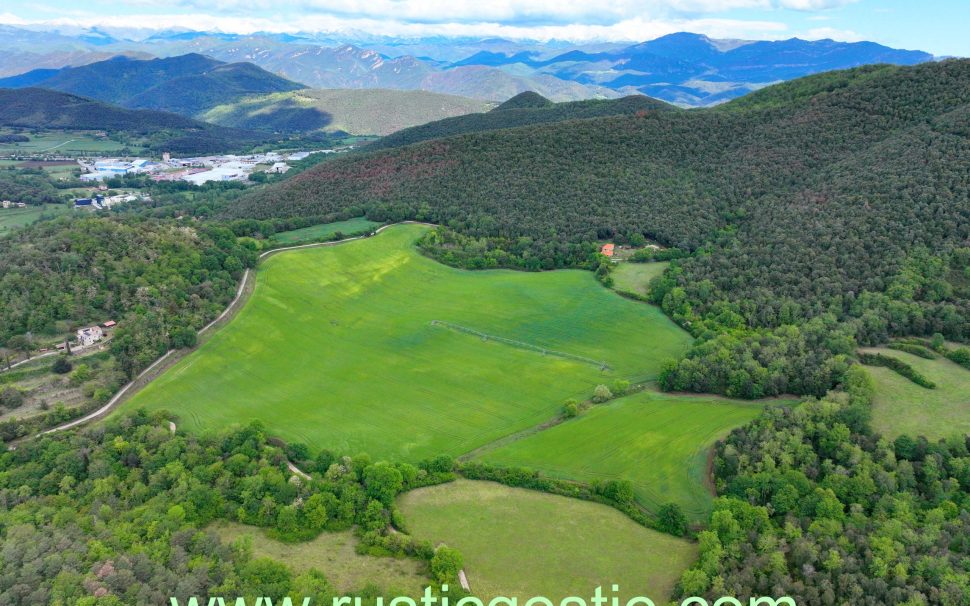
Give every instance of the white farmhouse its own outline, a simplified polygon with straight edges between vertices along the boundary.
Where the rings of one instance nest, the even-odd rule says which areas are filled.
[[[96,342],[101,340],[103,336],[103,329],[99,326],[93,326],[91,327],[84,328],[77,330],[77,342],[82,347],[91,345]]]

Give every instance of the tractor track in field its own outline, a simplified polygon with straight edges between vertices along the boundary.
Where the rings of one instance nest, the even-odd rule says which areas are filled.
[[[120,405],[129,399],[174,365],[207,341],[211,336],[212,329],[226,324],[235,317],[249,299],[255,289],[255,268],[246,268],[234,298],[223,312],[198,332],[198,344],[193,349],[177,350],[169,350],[122,388],[102,407],[82,417],[45,430],[33,437],[37,437],[73,428],[103,418],[112,412]],[[257,258],[257,265],[265,259],[281,252],[302,249],[334,246],[375,236],[388,228],[404,224],[416,224],[437,227],[433,224],[415,221],[404,221],[396,223],[384,225],[367,234],[345,238],[340,240],[305,244],[276,248],[262,252]]]

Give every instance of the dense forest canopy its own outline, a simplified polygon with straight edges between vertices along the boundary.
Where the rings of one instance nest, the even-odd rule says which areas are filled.
[[[231,231],[216,226],[178,225],[170,221],[121,219],[96,216],[82,216],[46,221],[12,233],[1,240],[5,251],[0,257],[0,343],[29,332],[39,339],[71,332],[80,326],[116,320],[120,328],[111,346],[128,378],[173,346],[173,335],[196,331],[220,312],[231,299],[244,269],[255,264],[255,252],[239,245]]]
[[[226,218],[258,218],[321,215],[354,208],[377,220],[421,219],[446,226],[424,249],[446,262],[467,267],[503,266],[536,269],[594,265],[596,240],[638,243],[645,237],[695,253],[673,265],[655,291],[656,300],[676,320],[707,342],[692,357],[702,371],[718,357],[732,358],[702,388],[751,396],[795,391],[820,395],[836,383],[855,344],[879,342],[890,335],[942,333],[955,341],[970,337],[965,248],[970,232],[970,60],[953,60],[911,67],[876,66],[820,75],[775,86],[717,109],[656,111],[470,133],[338,160],[247,197],[225,210]],[[839,339],[807,339],[790,331],[814,318]],[[699,389],[692,367],[668,372],[667,387]],[[766,348],[763,340],[781,339],[783,346]],[[813,353],[791,356],[786,350],[807,348]]]

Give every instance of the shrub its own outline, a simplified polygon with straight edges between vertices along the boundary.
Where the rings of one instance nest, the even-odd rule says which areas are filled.
[[[669,503],[662,506],[658,512],[657,529],[675,536],[684,536],[688,529],[688,521],[680,506],[674,503]]]
[[[573,400],[568,400],[563,407],[563,417],[568,419],[576,417],[579,413],[577,401]]]
[[[51,368],[54,373],[63,375],[69,373],[73,368],[71,362],[64,356],[58,356]]]
[[[14,409],[23,405],[24,401],[24,397],[20,390],[12,386],[8,386],[0,392],[0,406],[9,409]]]
[[[924,376],[911,366],[905,362],[896,358],[881,354],[861,353],[859,356],[860,361],[864,364],[872,366],[880,366],[889,368],[920,386],[930,389],[936,389],[935,383]]]
[[[600,384],[596,386],[594,390],[593,401],[597,403],[601,403],[606,401],[612,398],[613,394],[609,388],[605,385]]]
[[[455,549],[445,546],[441,546],[436,551],[431,560],[431,569],[433,577],[439,584],[443,584],[453,582],[457,579],[459,571],[463,568],[463,558],[460,552]]]

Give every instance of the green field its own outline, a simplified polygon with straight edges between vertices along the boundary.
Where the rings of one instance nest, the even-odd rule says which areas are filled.
[[[93,132],[79,131],[45,131],[37,133],[23,132],[30,138],[30,142],[16,143],[0,143],[0,154],[6,155],[11,154],[32,155],[45,153],[71,155],[110,153],[122,150],[126,146],[113,140],[96,136]]]
[[[220,521],[208,527],[224,541],[231,543],[248,536],[251,541],[253,556],[259,558],[270,558],[287,564],[298,573],[311,569],[319,570],[341,594],[350,594],[372,584],[389,594],[417,596],[429,582],[424,563],[415,559],[367,556],[357,554],[355,550],[358,540],[351,531],[335,532],[325,532],[309,542],[292,544],[280,542],[267,536],[265,530],[232,522]]]
[[[578,270],[528,273],[501,270],[470,272],[443,266],[419,254],[412,245],[427,227],[401,224],[374,237],[334,246],[289,251],[269,258],[258,268],[255,291],[236,319],[120,408],[171,409],[188,429],[215,429],[256,419],[264,420],[273,436],[349,454],[368,453],[374,457],[413,460],[442,453],[458,455],[556,416],[566,398],[587,398],[597,384],[622,379],[643,381],[656,377],[664,360],[682,352],[690,338],[655,307],[628,300],[600,286],[591,273]],[[497,338],[483,338],[467,331],[477,331]]]
[[[557,603],[565,596],[590,596],[597,585],[609,591],[613,582],[621,586],[617,594],[623,599],[644,594],[660,605],[672,592],[674,584],[696,555],[696,548],[689,542],[642,527],[614,509],[598,504],[485,482],[458,481],[408,493],[399,498],[399,505],[413,536],[457,548],[464,557],[465,569],[472,592],[485,600],[499,595],[520,597],[545,596]]]
[[[275,245],[291,245],[306,242],[323,241],[328,239],[338,232],[348,236],[359,234],[377,228],[380,224],[361,217],[338,222],[316,225],[305,228],[278,233],[273,235],[269,240]]]
[[[610,479],[625,479],[633,482],[637,500],[653,510],[667,502],[676,502],[696,521],[707,515],[713,497],[705,485],[708,452],[713,443],[734,428],[754,419],[765,404],[699,396],[679,396],[646,391],[589,409],[581,416],[483,454],[482,461],[502,466],[517,466],[540,470],[552,477],[588,482]]]
[[[640,263],[622,262],[615,267],[611,275],[614,281],[614,288],[621,292],[628,292],[643,296],[647,296],[650,281],[655,277],[661,275],[670,263],[664,262]]]
[[[24,208],[14,208],[6,209],[0,208],[0,236],[14,229],[33,223],[39,219],[44,215],[55,215],[70,212],[70,209],[65,205],[48,204],[43,206],[28,206]]]
[[[961,434],[970,433],[970,371],[944,358],[930,360],[897,350],[879,348],[865,350],[880,353],[903,360],[936,384],[936,389],[923,388],[888,368],[880,367],[866,367],[876,383],[876,390],[873,401],[873,426],[879,432],[891,438],[905,433],[915,437],[921,435],[934,439]]]

